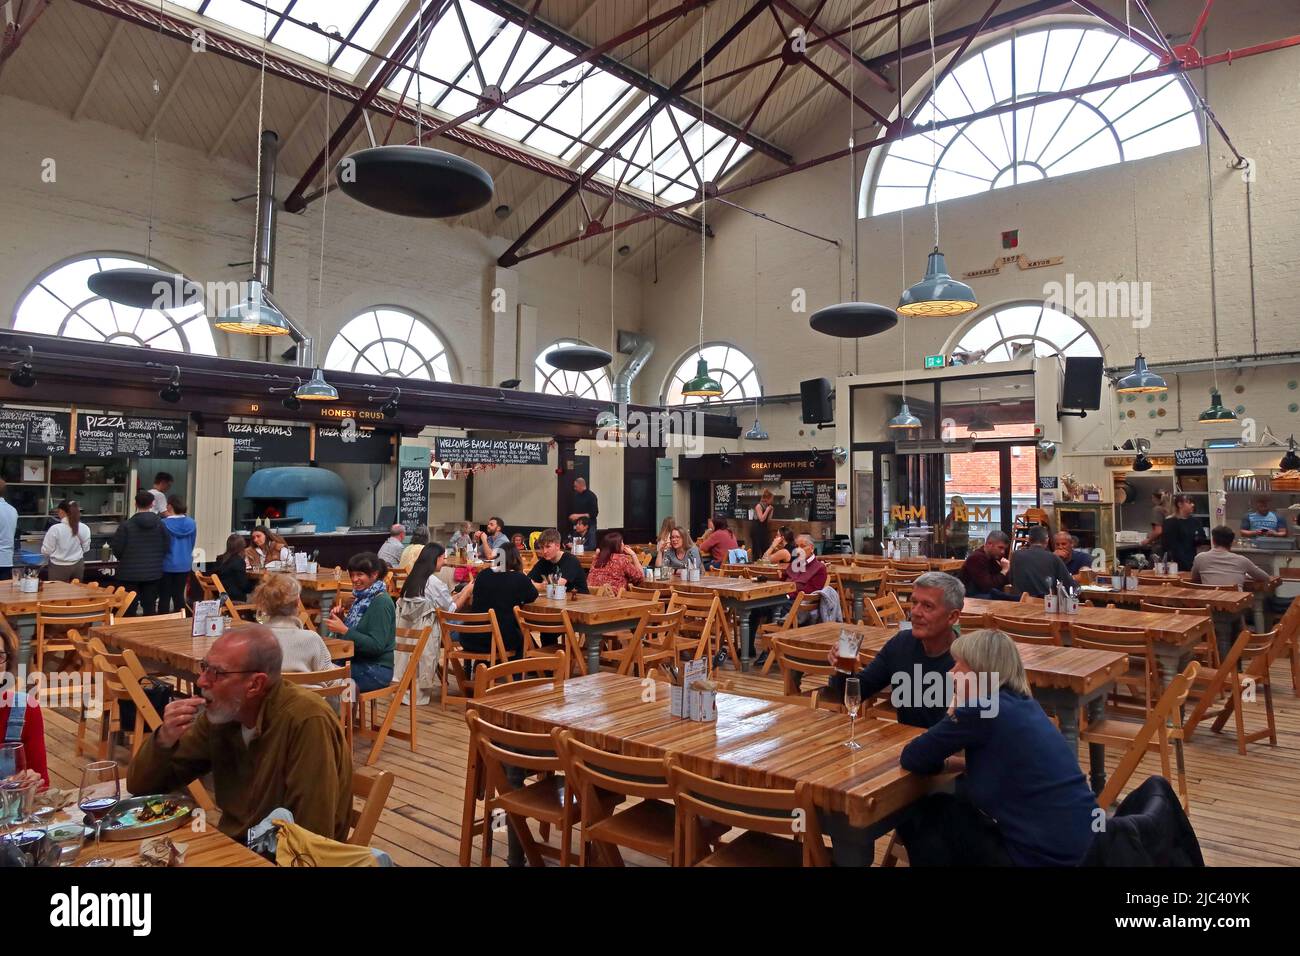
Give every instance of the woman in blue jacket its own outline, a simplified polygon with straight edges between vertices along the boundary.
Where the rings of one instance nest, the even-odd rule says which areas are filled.
[[[193,554],[196,538],[196,523],[188,516],[186,503],[176,495],[168,498],[168,507],[163,516],[163,524],[168,534],[168,548],[163,563],[163,572],[158,610],[161,615],[183,610],[186,606],[186,592],[193,561]]]
[[[955,794],[935,794],[919,802],[899,824],[898,833],[913,866],[958,865],[1074,866],[1083,862],[1100,813],[1074,753],[1032,696],[1016,644],[1001,630],[978,630],[958,638],[952,645],[954,699],[947,716],[905,747],[899,760],[904,769],[921,774],[962,771]]]

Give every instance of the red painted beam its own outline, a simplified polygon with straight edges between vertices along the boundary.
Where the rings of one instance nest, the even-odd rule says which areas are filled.
[[[832,36],[815,22],[815,16],[804,13],[789,0],[772,0],[773,5],[792,17],[808,32],[812,33],[830,46],[835,53],[850,62],[852,66],[868,78],[872,83],[889,92],[895,92],[895,86],[877,70],[868,65],[856,52],[852,51],[837,38]]]
[[[40,0],[35,5],[35,9],[29,14],[25,14],[26,2],[20,3],[13,22],[5,26],[3,35],[0,39],[0,70],[12,54],[17,50],[25,36],[39,19],[42,14],[49,8],[51,0]]]

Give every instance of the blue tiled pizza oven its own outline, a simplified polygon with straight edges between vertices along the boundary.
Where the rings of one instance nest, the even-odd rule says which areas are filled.
[[[314,524],[323,533],[348,524],[350,512],[348,493],[344,480],[333,472],[323,468],[297,467],[277,467],[259,470],[253,473],[246,484],[243,496],[262,505],[275,505],[288,518],[294,519],[301,524]]]

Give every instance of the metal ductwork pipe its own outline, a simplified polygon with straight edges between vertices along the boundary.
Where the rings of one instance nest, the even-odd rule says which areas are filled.
[[[631,405],[631,384],[654,353],[655,347],[653,340],[640,334],[619,330],[618,335],[618,352],[628,355],[628,359],[613,379],[612,392],[613,401],[619,405]]]
[[[260,199],[260,207],[257,211],[259,227],[255,250],[254,275],[262,284],[265,291],[270,292],[274,291],[274,265],[277,210],[275,196],[276,174],[279,145],[278,133],[268,129],[261,132],[261,159],[258,171]]]

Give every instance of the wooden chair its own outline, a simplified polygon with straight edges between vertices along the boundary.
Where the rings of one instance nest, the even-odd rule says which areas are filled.
[[[1141,600],[1140,609],[1145,612],[1193,616],[1205,618],[1205,639],[1195,650],[1195,657],[1209,669],[1217,669],[1220,664],[1217,638],[1213,624],[1212,613],[1208,603],[1199,604],[1191,603],[1176,606],[1160,604],[1149,600]]]
[[[1287,610],[1277,624],[1285,641],[1283,656],[1288,657],[1294,696],[1300,696],[1300,600],[1292,600]]]
[[[1199,663],[1192,660],[1184,672],[1175,676],[1143,722],[1127,721],[1109,717],[1085,727],[1080,733],[1080,739],[1086,743],[1127,748],[1098,798],[1098,805],[1106,810],[1115,802],[1147,752],[1154,749],[1160,753],[1163,776],[1172,777],[1169,757],[1171,743],[1176,752],[1177,786],[1184,812],[1190,812],[1183,752],[1184,731],[1181,716],[1190,688],[1200,669]]]
[[[864,623],[869,626],[884,627],[901,624],[907,620],[907,613],[896,593],[892,592],[875,597],[865,597],[864,602]]]
[[[783,681],[783,693],[789,697],[809,692],[800,687],[799,681],[807,676],[828,677],[835,672],[835,668],[830,666],[825,649],[811,649],[791,644],[787,639],[779,636],[772,639],[772,654],[777,658]]]
[[[214,573],[210,577],[213,586],[216,590],[218,599],[223,602],[223,609],[235,622],[255,620],[256,606],[250,602],[237,603],[231,599],[218,575]]]
[[[396,779],[392,772],[365,767],[354,769],[352,779],[352,796],[354,803],[350,812],[351,831],[346,842],[351,845],[369,846],[375,829]],[[359,810],[355,804],[355,800],[360,800],[362,804]]]
[[[906,574],[912,580],[929,571],[930,567],[928,560],[919,560],[893,559],[888,562],[888,569],[895,574]]]
[[[529,865],[543,867],[543,857],[556,855],[552,848],[538,845],[526,821],[533,819],[557,828],[560,840],[559,861],[562,867],[568,866],[571,858],[571,831],[577,809],[574,791],[557,778],[566,768],[551,735],[518,732],[489,723],[470,707],[465,715],[482,768],[484,792],[483,816],[482,866],[490,866],[493,820],[496,811],[503,811],[517,835]],[[531,783],[513,784],[506,774],[507,766],[541,777]]]
[[[711,669],[713,656],[723,640],[723,629],[728,626],[718,595],[688,593],[674,588],[668,610],[673,611],[681,610],[683,614],[675,647],[680,658],[689,659],[708,658]]]
[[[659,582],[663,587],[646,585],[642,586],[629,584],[625,587],[623,596],[627,598],[660,602],[666,602],[672,586],[665,582]]]
[[[1055,621],[1041,621],[1011,617],[1005,617],[994,614],[990,618],[990,627],[1004,632],[1018,643],[1046,646],[1062,646],[1059,632],[1059,623]]]
[[[679,607],[674,610],[648,613],[642,617],[631,637],[620,650],[608,652],[610,662],[616,665],[616,673],[644,678],[655,668],[670,670],[675,667],[678,657],[678,640],[686,609]],[[602,652],[602,664],[606,661],[607,652]]]
[[[790,695],[760,687],[747,686],[741,687],[730,681],[719,681],[718,692],[754,699],[787,704],[808,709],[842,710],[842,706],[838,706],[821,700],[818,694],[806,695]]]
[[[809,784],[801,781],[794,790],[740,786],[698,775],[674,765],[668,769],[677,811],[679,863],[686,866],[829,866],[830,858],[824,844]],[[747,832],[726,843],[718,843],[711,853],[704,852],[704,820],[729,828],[740,828]]]
[[[571,731],[556,728],[552,733],[565,767],[566,779],[575,792],[579,811],[579,866],[587,866],[591,844],[600,844],[609,863],[623,865],[616,847],[626,847],[675,865],[678,851],[676,817],[670,773],[672,757],[650,758],[628,757],[594,748],[575,739]],[[623,809],[617,808],[629,800],[639,801]]]
[[[63,666],[69,666],[76,662],[73,656],[77,649],[68,637],[68,630],[74,628],[83,633],[98,625],[107,625],[111,623],[111,602],[107,601],[76,601],[41,602],[37,604],[35,631],[35,668],[37,673],[43,672],[45,655],[50,652],[63,655]]]
[[[103,693],[98,697],[99,710],[93,713],[89,708],[90,700],[84,700],[77,708],[77,726],[75,756],[81,756],[90,748],[85,739],[86,724],[92,717],[98,720],[100,737],[96,759],[107,760],[111,751],[113,735],[124,732],[121,723],[121,702],[130,699],[117,676],[116,667],[124,663],[119,656],[110,670],[100,669],[95,660],[96,650],[74,629],[69,629],[68,636],[80,659],[80,679],[82,688],[90,688],[96,673],[103,673]],[[137,713],[134,735],[137,740],[142,736],[143,718]],[[98,648],[106,658],[110,655],[101,643]]]
[[[351,718],[352,699],[351,666],[349,662],[340,667],[320,671],[306,672],[282,672],[282,678],[287,683],[304,687],[333,704],[337,711],[350,755],[353,748],[353,722]]]
[[[220,590],[218,586],[213,580],[216,575],[204,573],[195,569],[194,575],[201,592],[203,600],[211,600],[217,598]]]
[[[365,766],[374,766],[389,735],[408,742],[412,753],[417,752],[417,693],[415,686],[421,656],[432,631],[431,625],[420,629],[396,627],[395,632],[395,651],[408,655],[405,666],[399,675],[385,687],[370,691],[357,693],[354,704],[359,723],[356,733],[363,737],[374,738]],[[399,730],[393,726],[404,699],[408,699],[408,730]],[[384,718],[381,723],[376,723],[375,708],[379,702],[387,702]]]
[[[755,640],[756,648],[761,643],[768,649],[768,656],[762,669],[762,674],[768,674],[775,661],[776,655],[772,653],[771,642],[773,638],[784,635],[800,626],[799,619],[801,615],[819,611],[820,600],[816,592],[810,593],[800,592],[792,602],[784,618],[779,622],[761,625]]]
[[[1277,731],[1271,689],[1270,671],[1272,663],[1285,651],[1286,641],[1279,626],[1266,633],[1258,634],[1244,629],[1238,636],[1224,661],[1215,671],[1193,682],[1192,693],[1195,705],[1185,724],[1185,736],[1190,739],[1200,721],[1215,718],[1210,730],[1220,734],[1230,715],[1234,718],[1238,752],[1245,756],[1248,744],[1266,738],[1272,746],[1277,746]],[[1245,696],[1262,691],[1265,714],[1265,728],[1248,733],[1245,728],[1243,702]],[[1210,710],[1226,692],[1226,697],[1216,710]]]
[[[963,633],[968,633],[971,631],[986,628],[990,620],[990,616],[986,614],[962,611],[959,616],[959,627]]]
[[[494,611],[476,613],[438,609],[436,613],[441,637],[440,661],[441,707],[445,710],[449,700],[466,701],[472,688],[466,664],[484,663],[490,666],[508,659]],[[489,635],[489,650],[485,652],[466,651],[460,642],[460,635]],[[457,689],[461,692],[453,698],[449,695],[448,682],[453,666],[456,671]]]
[[[578,675],[587,675],[586,657],[580,640],[572,625],[567,609],[556,611],[529,611],[516,606],[513,610],[523,638],[523,657],[552,656],[557,653],[566,653]]]
[[[150,618],[151,621],[158,621],[181,620],[190,618],[187,609],[182,610],[165,614],[161,614],[155,615]]]
[[[1154,653],[1152,636],[1146,630],[1135,628],[1100,628],[1071,623],[1070,628],[1072,647],[1111,651],[1128,655],[1129,666],[1126,672],[1116,679],[1116,690],[1127,687],[1134,698],[1142,701],[1143,712],[1149,712],[1153,704],[1154,688],[1158,686],[1159,672]]]
[[[1242,591],[1242,586],[1238,584],[1227,584],[1221,585],[1209,584],[1187,580],[1183,580],[1178,582],[1179,587],[1195,590],[1199,590],[1212,591],[1217,590],[1238,591]]]

